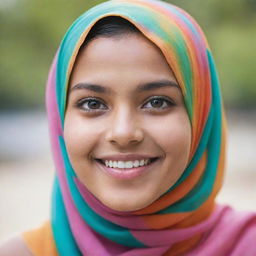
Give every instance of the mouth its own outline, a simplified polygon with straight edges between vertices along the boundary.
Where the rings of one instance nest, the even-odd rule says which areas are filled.
[[[128,169],[140,167],[148,165],[154,162],[159,158],[157,157],[153,158],[148,158],[137,160],[129,161],[125,161],[117,160],[119,161],[114,160],[110,160],[96,159],[95,160],[101,164],[106,166],[107,167],[121,169]]]
[[[152,158],[149,158],[133,160],[126,161],[106,159],[95,159],[97,163],[99,163],[101,167],[102,170],[112,177],[120,179],[131,179],[139,176],[146,172],[148,170],[152,168],[150,168],[159,158],[160,157],[156,157]]]

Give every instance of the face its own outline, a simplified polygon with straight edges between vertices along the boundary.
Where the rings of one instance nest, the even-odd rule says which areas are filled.
[[[172,186],[182,174],[188,163],[191,140],[191,129],[189,119],[185,108],[181,91],[173,73],[159,49],[151,42],[138,33],[119,37],[94,39],[80,52],[73,69],[70,84],[64,127],[64,137],[71,164],[79,179],[96,198],[111,209],[122,211],[132,211],[144,208],[156,200]]]

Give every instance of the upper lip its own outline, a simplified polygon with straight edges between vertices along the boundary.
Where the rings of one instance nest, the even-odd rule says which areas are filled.
[[[158,158],[158,156],[155,156],[143,154],[114,154],[112,155],[108,155],[100,157],[95,158],[103,161],[107,160],[120,161],[132,161],[146,159]]]

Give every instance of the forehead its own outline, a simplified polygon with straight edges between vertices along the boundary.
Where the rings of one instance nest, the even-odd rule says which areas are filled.
[[[139,78],[144,79],[171,79],[176,81],[175,77],[170,67],[167,63],[165,58],[157,46],[140,34],[130,34],[117,37],[113,37],[109,38],[101,37],[93,40],[80,50],[72,71],[70,86],[73,86],[83,80],[87,81],[94,80],[109,80],[113,82],[118,77],[123,79],[134,80]]]

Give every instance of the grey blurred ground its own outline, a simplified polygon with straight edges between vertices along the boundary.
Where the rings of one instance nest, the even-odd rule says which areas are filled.
[[[16,113],[0,113],[0,127],[1,131],[0,136],[0,241],[22,231],[36,226],[49,217],[51,186],[54,172],[54,168],[51,160],[48,136],[48,131],[45,113],[36,112]],[[218,201],[230,204],[239,209],[256,211],[256,155],[255,151],[256,139],[256,113],[243,111],[243,112],[234,112],[228,113],[229,131],[228,150],[228,159],[227,172],[224,186],[218,198]]]

